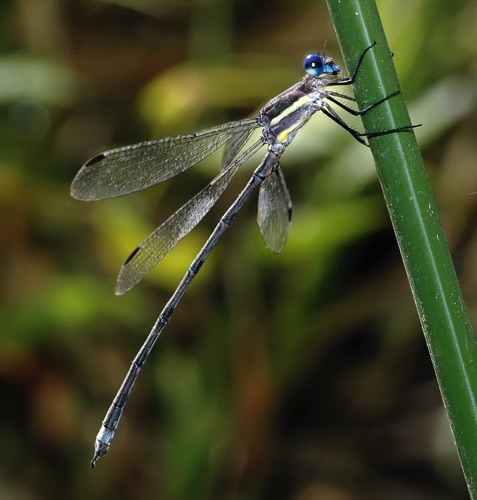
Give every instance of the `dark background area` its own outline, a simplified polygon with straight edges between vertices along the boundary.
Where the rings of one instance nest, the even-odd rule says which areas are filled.
[[[216,222],[247,180],[258,157],[243,167],[210,215],[135,289],[121,298],[113,295],[115,276],[125,258],[144,237],[217,174],[221,160],[218,154],[168,183],[125,197],[93,203],[78,202],[69,196],[69,185],[81,165],[98,151],[150,139],[190,132],[254,114],[266,101],[303,77],[302,60],[308,52],[324,50],[343,65],[325,2],[256,1],[52,0],[14,0],[0,5],[0,499],[102,498],[167,499],[467,499],[467,492],[431,364],[369,151],[324,116],[313,117],[281,160],[295,207],[288,245],[279,256],[265,249],[256,222],[256,197],[247,204],[188,291],[141,374],[110,452],[91,470],[93,443],[102,419],[133,358],[161,310]],[[472,321],[477,321],[477,153],[476,148],[477,2],[468,0],[399,2],[377,2],[413,122],[424,124],[417,132]]]

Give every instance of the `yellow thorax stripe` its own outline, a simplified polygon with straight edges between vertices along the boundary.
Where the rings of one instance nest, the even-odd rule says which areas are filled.
[[[271,127],[277,126],[289,115],[303,107],[303,108],[307,107],[311,99],[308,95],[303,95],[303,96],[286,108],[270,122]],[[291,123],[289,127],[286,128],[278,134],[277,139],[281,142],[285,142],[289,134],[299,127],[310,118],[310,114],[304,111],[300,116],[300,119]]]
[[[308,95],[303,95],[303,96],[286,108],[269,123],[273,127],[279,124],[279,122],[287,116],[295,111],[301,107],[306,106],[311,99]]]

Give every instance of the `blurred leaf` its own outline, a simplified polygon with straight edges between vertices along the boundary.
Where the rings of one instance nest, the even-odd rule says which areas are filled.
[[[0,314],[0,326],[4,334],[0,339],[6,344],[43,342],[45,338],[68,335],[77,335],[79,330],[86,330],[101,318],[105,322],[119,322],[131,326],[136,323],[145,310],[137,296],[133,300],[129,300],[129,306],[124,308],[124,303],[112,293],[112,288],[91,279],[83,278],[81,279],[66,275],[58,275],[49,281],[47,285],[15,302],[10,304],[5,304]]]
[[[30,57],[19,54],[18,55],[4,56],[0,58],[0,102],[13,102],[17,100],[28,99],[47,104],[64,106],[71,101],[75,91],[75,80],[74,73],[68,68],[60,63],[49,60]]]

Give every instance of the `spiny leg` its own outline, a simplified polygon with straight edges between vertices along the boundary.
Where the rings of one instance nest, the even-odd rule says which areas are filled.
[[[327,102],[323,102],[322,112],[351,134],[357,141],[366,146],[369,146],[363,138],[372,138],[395,133],[409,131],[422,125],[407,125],[387,130],[365,133],[359,132],[345,122]],[[395,91],[361,110],[354,109],[340,101],[339,99],[345,99],[349,101],[356,102],[356,98],[342,93],[330,90],[325,90],[322,97],[354,116],[363,116],[370,111],[389,99],[400,94],[400,90]],[[355,82],[365,56],[371,48],[377,45],[375,41],[363,51],[360,57],[351,77],[344,78],[330,83],[326,86],[347,85],[351,85]]]
[[[367,143],[361,136],[362,134],[353,128],[344,121],[328,103],[323,102],[323,106],[321,109],[322,112],[347,131],[359,142],[365,146],[369,147]]]
[[[355,102],[357,100],[355,98],[336,92],[330,91],[326,91],[326,99],[332,102],[347,112],[355,116],[363,116],[368,112],[381,104],[391,98],[396,96],[400,94],[400,89],[388,95],[374,103],[361,110],[356,110],[350,107],[336,99],[334,97],[344,98]]]
[[[401,91],[399,90],[395,91],[374,103],[361,110],[356,110],[348,106],[335,98],[345,99],[356,103],[356,98],[339,92],[328,90],[330,91],[324,91],[327,99],[341,108],[354,116],[363,116],[368,112],[394,96],[399,95]],[[363,51],[360,57],[351,77],[341,79],[336,82],[331,82],[326,86],[341,85],[352,85],[355,81],[365,56],[369,50],[375,46],[377,42],[375,41]]]
[[[373,132],[361,133],[356,130],[344,121],[328,103],[323,102],[322,112],[351,134],[357,141],[366,146],[369,147],[368,143],[362,137],[372,138],[390,134],[395,133],[410,131],[415,128],[422,125],[407,125],[391,129]]]

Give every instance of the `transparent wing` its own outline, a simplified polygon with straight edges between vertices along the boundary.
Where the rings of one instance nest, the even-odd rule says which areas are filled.
[[[245,130],[233,135],[226,143],[222,159],[221,167],[221,171],[225,169],[230,162],[235,158],[250,137],[254,130],[252,127],[251,129]]]
[[[278,253],[282,251],[286,243],[290,227],[292,211],[292,202],[281,170],[279,169],[266,178],[262,183],[259,192],[257,221],[262,235],[268,248],[274,252]]]
[[[143,142],[138,144],[119,148],[98,154],[85,163],[74,179],[71,188],[71,193],[74,198],[82,200],[98,200],[122,195],[146,188],[150,186],[168,179],[190,168],[208,156],[229,139],[236,134],[241,134],[260,127],[255,118],[230,123],[204,130],[198,133]]]
[[[239,156],[201,191],[179,209],[141,243],[131,254],[122,266],[118,276],[115,293],[121,295],[133,288],[173,247],[195,227],[217,201],[242,163],[249,158],[263,146],[263,142],[259,140]]]

